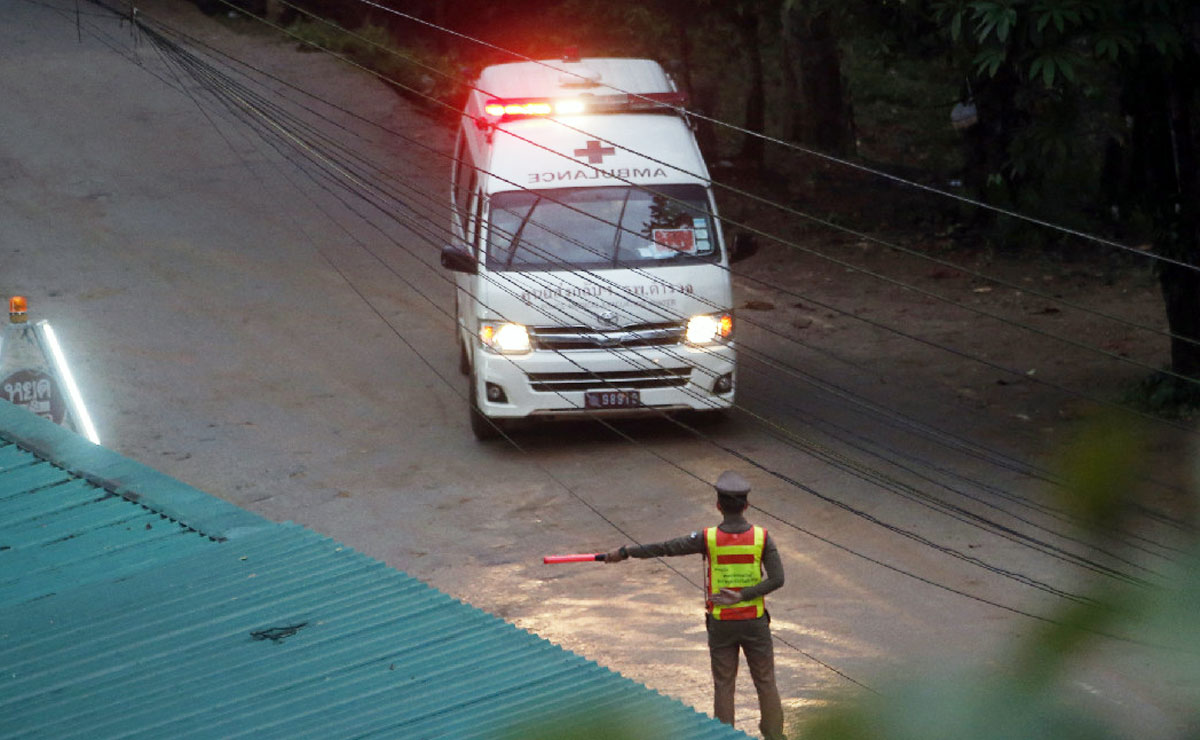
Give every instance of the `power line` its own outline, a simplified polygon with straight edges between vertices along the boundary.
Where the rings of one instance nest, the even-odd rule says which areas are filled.
[[[320,247],[313,245],[314,249],[330,267],[333,270],[341,277],[343,282],[358,295],[360,300],[385,324],[406,347],[426,365],[431,372],[447,386],[454,390],[454,386],[446,379],[444,374],[439,372],[421,351],[400,332],[396,327],[373,303],[354,283],[353,279],[350,278]],[[576,499],[620,534],[624,536],[631,541],[636,543],[637,540],[610,518],[579,494],[571,487],[561,480],[549,470],[539,463],[535,463],[539,469],[548,477]],[[871,687],[858,680],[854,679],[841,670],[813,655],[783,638],[779,637],[779,642],[784,644],[803,655],[811,661],[816,663],[851,683],[874,693]],[[678,576],[697,588],[701,588],[701,585],[697,583],[662,558],[657,558],[661,563]],[[428,300],[434,307],[438,307],[436,302],[432,301],[423,293],[405,278],[397,273],[396,277],[400,277],[401,281],[407,284],[409,288]],[[509,443],[519,452],[528,453],[516,440],[511,438],[508,434],[504,434]],[[172,49],[172,53],[176,54],[180,53],[180,49]],[[336,223],[336,219],[334,219],[326,213],[327,216]],[[461,398],[461,393],[455,390]],[[362,247],[367,248],[360,242],[359,242]],[[313,201],[314,205],[320,206]]]
[[[963,304],[934,292],[873,272],[844,261],[833,258],[789,240],[748,225],[739,223],[726,218],[724,221],[744,229],[752,233],[771,239],[791,248],[797,249],[814,255],[850,270],[862,273],[904,289],[914,291],[950,305],[991,318],[1006,324],[1061,341],[1071,346],[1104,355],[1116,361],[1137,365],[1156,373],[1168,376],[1189,383],[1200,384],[1200,379],[1193,378],[1168,370],[1164,370],[1098,347],[1057,335],[985,310]],[[293,37],[302,42],[322,50],[343,61],[359,68],[391,84],[396,85],[424,98],[444,107],[449,106],[427,94],[404,85],[341,55],[330,51],[312,42],[299,37],[290,31],[268,21],[250,16]],[[864,233],[851,230],[828,223],[832,227],[839,228],[861,238],[877,242],[891,248],[904,250],[903,248]],[[1068,303],[1071,307],[1108,318],[1112,320],[1130,323],[1134,326],[1158,333],[1162,330],[1156,330],[1136,324],[1073,304]],[[506,130],[501,130],[506,134],[531,145],[561,157],[565,156],[537,143]],[[742,276],[797,297],[802,297],[792,291],[786,290],[767,281],[743,275]],[[391,51],[373,41],[366,39],[327,21],[322,21],[350,35],[355,36],[386,51]],[[487,174],[514,187],[526,191],[525,187],[499,176],[495,172]],[[878,322],[868,322],[875,326],[905,336],[910,336],[905,333]],[[867,320],[855,313],[826,306],[826,307],[862,321]],[[620,177],[615,177],[628,185],[644,189],[649,192],[661,195],[652,189],[638,185]],[[1170,423],[1147,412],[1136,412],[1145,418],[1152,419],[1159,423]],[[662,162],[643,152],[635,152],[651,161]],[[1121,407],[1120,405],[1109,401],[1098,401],[1106,406]],[[576,162],[581,166],[596,170],[600,169],[590,164]],[[944,263],[955,268],[970,272],[967,268],[962,268],[952,263]],[[1047,299],[1060,302],[1063,300],[1050,296],[1043,296]],[[985,276],[981,276],[995,282],[1004,282]],[[1010,370],[1008,371],[1020,375],[1020,371]],[[1073,393],[1073,395],[1088,397],[1083,394]],[[1049,385],[1063,390],[1062,386]],[[580,131],[590,136],[595,134]],[[709,213],[711,217],[716,218],[715,214]],[[1181,425],[1177,425],[1181,429],[1186,428]],[[628,151],[634,151],[623,147]]]
[[[893,526],[869,516],[858,510],[848,507],[835,499],[822,496],[823,500],[843,507],[859,516],[865,516],[870,521],[890,529],[895,532],[917,540],[942,552],[986,568],[1005,577],[1014,578],[1026,584],[1039,588],[1048,588],[1036,581],[1005,570],[991,566],[976,558],[962,554],[950,548],[938,545],[929,540],[907,530]],[[1059,595],[1068,596],[1065,592],[1051,588],[1051,592]],[[272,129],[283,130],[278,124],[273,124]],[[385,210],[376,205],[381,212],[386,212]],[[304,149],[310,149],[306,145]],[[360,193],[360,197],[365,197]]]
[[[726,449],[726,451],[733,453],[733,451]]]
[[[743,189],[685,170],[679,170],[686,174],[707,180],[715,186],[781,211],[913,257],[954,269],[964,274],[1031,295],[1138,329],[1187,343],[1200,344],[1200,340],[1183,336],[1167,330],[1138,323],[1125,318],[1101,311],[1025,286],[1021,286],[950,261],[935,257],[801,211],[789,205],[762,197]],[[282,4],[306,16],[385,52],[399,57],[408,63],[436,73],[458,84],[465,84],[475,90],[488,94],[485,90],[475,87],[465,80],[446,73],[354,32],[284,0],[279,0]],[[725,219],[726,221],[756,234],[770,239],[790,248],[799,250],[877,279],[889,280],[878,274],[830,257],[822,253],[750,226]],[[645,152],[634,150],[618,143],[571,125],[562,119],[546,117],[564,128],[598,139],[602,143],[628,151],[660,165],[668,164]],[[1145,365],[1149,369],[1188,383],[1200,382],[1187,376]],[[449,108],[447,104],[427,94],[402,85],[408,91],[436,104]],[[967,310],[975,310],[931,291],[923,291],[927,295]],[[657,105],[661,103],[645,96],[609,86],[616,91]],[[568,70],[563,70],[543,62],[522,57],[527,60],[563,73],[578,77],[578,73]],[[663,103],[662,107],[671,109],[685,116],[693,114],[679,106]],[[1109,353],[1115,360],[1135,362],[1116,353]],[[1081,343],[1077,345],[1100,353],[1105,350]],[[1020,327],[1038,331],[1028,325],[1017,322],[1008,322]],[[1072,341],[1047,332],[1041,333],[1068,342]],[[515,137],[529,143],[534,143],[520,137]],[[916,289],[902,282],[898,284]],[[993,313],[984,313],[998,319]],[[1141,250],[1137,250],[1139,254],[1146,254]]]
[[[402,138],[406,139],[410,143],[420,146],[428,151],[433,151],[434,153],[444,157],[447,156],[441,152],[433,149],[418,140],[413,139],[408,137],[404,137],[404,134],[400,132],[397,132],[388,128],[380,126],[375,122],[371,121],[367,121],[359,116],[354,115],[352,112],[346,112],[348,111],[340,108],[342,114],[353,115],[357,119],[367,122],[373,126],[379,127],[388,132]],[[781,335],[781,333],[777,331],[771,330],[767,326],[761,325],[762,329],[772,332],[776,336],[787,339],[787,341],[794,342],[798,343],[797,339],[789,335]],[[840,309],[836,308],[832,306],[823,306],[825,307],[841,313],[847,313],[845,312],[841,312]],[[355,62],[347,60],[339,56],[337,57],[344,61],[348,61],[351,65],[360,66],[355,64]],[[290,85],[287,83],[282,83],[289,86],[289,88],[295,89],[295,85]],[[767,287],[772,287],[772,284],[766,282],[760,281],[769,286]],[[278,78],[271,77],[278,82],[283,82],[283,80],[278,80]],[[749,321],[750,325],[757,325],[753,321]],[[793,373],[798,368],[791,367]],[[1021,372],[1014,369],[1013,373],[1019,373]],[[258,70],[259,74],[264,74],[263,71]],[[234,61],[238,61],[238,65],[243,63],[235,59]],[[515,184],[511,184],[515,187],[520,187]],[[800,296],[797,294],[792,294],[801,297],[806,297],[804,296]],[[941,347],[941,345],[936,345],[936,347]],[[743,319],[744,322],[749,320]],[[378,77],[378,73],[372,73],[377,75]],[[368,70],[365,71],[370,72],[372,71]],[[970,354],[966,356],[971,357]],[[338,28],[335,25],[334,28]],[[884,329],[888,329],[885,326]],[[790,367],[789,365],[784,367]],[[615,224],[609,224],[612,225],[617,225]],[[826,351],[825,349],[821,351]],[[812,299],[805,299],[808,300]],[[328,102],[325,103],[328,104]],[[1024,373],[1021,374],[1024,375]]]
[[[618,92],[646,102],[664,105],[687,117],[699,119],[780,146],[836,164],[977,207],[1107,246],[1194,270],[1200,270],[1199,266],[1152,253],[1084,232],[1059,225],[916,182],[876,169],[774,137],[692,111],[680,105],[666,104],[643,95],[605,84]],[[502,53],[513,58],[543,66],[553,71],[580,79],[586,79],[574,70],[562,68],[436,24],[370,0],[357,0],[366,5],[438,31]],[[290,7],[300,10],[285,0],[279,0]]]

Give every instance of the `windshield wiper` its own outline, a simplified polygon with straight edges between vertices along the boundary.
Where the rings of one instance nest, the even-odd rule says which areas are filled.
[[[613,266],[616,267],[619,261],[620,245],[624,230],[624,218],[632,191],[632,189],[627,189],[623,198],[620,211],[616,223],[616,228],[611,246],[611,250],[613,257]]]
[[[537,196],[522,219],[518,227],[514,232],[510,242],[508,258],[505,264],[505,270],[511,269],[522,233],[529,222],[534,211],[542,199],[542,196]]]

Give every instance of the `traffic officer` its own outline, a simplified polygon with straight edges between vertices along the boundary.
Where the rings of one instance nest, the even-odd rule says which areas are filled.
[[[758,696],[761,714],[760,730],[767,740],[784,739],[782,706],[775,678],[770,620],[763,597],[784,584],[784,574],[780,556],[771,538],[762,527],[752,526],[744,516],[748,503],[749,483],[735,471],[725,471],[716,481],[717,507],[724,517],[720,525],[657,544],[623,546],[605,555],[605,563],[616,563],[630,557],[639,558],[703,554],[705,561],[706,624],[714,686],[714,713],[717,719],[730,725],[734,725],[734,696],[740,649],[744,653]]]

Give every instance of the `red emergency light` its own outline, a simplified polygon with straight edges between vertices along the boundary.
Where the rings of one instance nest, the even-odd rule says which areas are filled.
[[[511,121],[516,119],[556,115],[567,115],[587,113],[648,112],[658,111],[669,112],[674,108],[683,106],[687,97],[681,92],[669,92],[638,95],[615,95],[597,96],[588,94],[567,98],[527,98],[489,99],[484,106],[484,112],[495,122]]]
[[[485,105],[485,111],[488,115],[496,117],[517,117],[547,115],[554,111],[549,101],[543,100],[517,101],[506,101],[492,100]]]
[[[544,116],[553,114],[564,115],[582,113],[585,109],[583,102],[575,98],[561,99],[533,98],[523,98],[521,99],[492,99],[485,104],[484,110],[487,115],[503,120],[511,120],[517,118]]]

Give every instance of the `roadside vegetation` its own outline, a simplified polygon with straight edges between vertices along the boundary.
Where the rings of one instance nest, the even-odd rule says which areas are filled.
[[[917,679],[901,678],[879,687],[877,694],[838,701],[797,721],[791,736],[824,740],[873,740],[974,738],[978,740],[1051,740],[1165,736],[1150,727],[1131,727],[1127,718],[1105,716],[1079,697],[1078,669],[1087,665],[1089,653],[1106,650],[1108,642],[1137,653],[1145,669],[1170,677],[1173,695],[1155,697],[1164,715],[1183,730],[1177,737],[1194,737],[1200,714],[1200,629],[1192,614],[1200,601],[1200,543],[1193,536],[1178,558],[1156,577],[1154,586],[1132,583],[1115,586],[1098,578],[1083,590],[1087,599],[1058,609],[997,655],[965,657],[960,664],[932,666]],[[1064,483],[1057,504],[1083,522],[1078,536],[1096,545],[1132,555],[1112,534],[1132,526],[1140,495],[1139,479],[1143,480],[1147,439],[1134,419],[1111,416],[1098,418],[1058,455],[1057,472]],[[1193,527],[1197,500],[1192,492]]]

